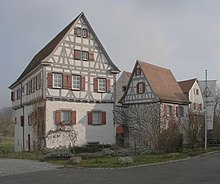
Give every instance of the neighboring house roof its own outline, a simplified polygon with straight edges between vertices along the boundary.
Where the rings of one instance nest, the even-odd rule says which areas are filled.
[[[128,77],[129,79],[131,77],[132,73],[131,72],[123,71]]]
[[[135,69],[138,63],[140,67],[143,72],[153,91],[161,101],[165,102],[178,103],[188,104],[190,103],[185,96],[182,91],[175,78],[170,70],[147,63],[141,61],[137,61],[135,67]],[[129,81],[128,85],[130,85],[130,84],[132,80],[132,76]],[[126,95],[127,91],[123,95],[122,99]],[[134,74],[134,69],[132,74],[133,76]]]
[[[42,49],[37,53],[25,69],[19,77],[9,88],[10,88],[20,80],[31,71],[41,63],[41,61],[51,54],[52,52],[64,37],[77,20],[82,16],[83,16],[90,30],[102,49],[103,49],[105,55],[110,62],[110,63],[116,71],[120,72],[120,71],[112,61],[105,50],[98,38],[88,21],[85,16],[83,12],[82,12],[69,24],[54,38]]]
[[[188,93],[197,79],[195,78],[196,79],[192,79],[178,82],[179,85],[184,93]]]

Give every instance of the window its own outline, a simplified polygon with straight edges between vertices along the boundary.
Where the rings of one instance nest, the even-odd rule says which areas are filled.
[[[98,80],[98,92],[106,92],[106,79],[100,78]]]
[[[56,88],[62,88],[62,74],[54,73],[53,76],[53,87]]]
[[[29,92],[29,86],[27,82],[26,84],[26,93],[28,96]]]
[[[137,84],[136,89],[137,93],[140,94],[144,93],[145,91],[145,83],[141,82]]]
[[[141,73],[141,69],[140,68],[136,68],[135,73],[135,75],[140,75]]]
[[[196,103],[193,103],[193,109],[196,110]]]
[[[72,78],[72,89],[79,90],[80,90],[80,83],[81,79],[80,81],[81,77],[82,76],[77,75],[73,75]]]
[[[17,93],[17,100],[21,99],[22,93],[21,92],[21,88],[18,88]]]
[[[61,122],[64,124],[70,124],[71,112],[69,111],[61,111]]]
[[[97,110],[98,111],[88,111],[88,125],[106,125],[106,112]]]
[[[77,28],[76,31],[76,35],[79,37],[81,37],[81,28]]]
[[[88,60],[89,58],[89,53],[86,51],[82,51],[82,59],[84,60]]]
[[[87,38],[88,36],[88,30],[87,29],[83,29],[82,33],[83,37],[83,38]]]
[[[63,126],[61,125],[68,125],[73,124],[71,125],[76,125],[76,111],[64,110],[60,111],[62,110],[56,110],[55,113],[55,122],[57,126],[59,125]]]
[[[171,116],[169,117],[173,116],[173,107],[170,105],[168,105],[167,112],[167,116]]]
[[[24,116],[20,116],[20,124],[23,128],[24,124]]]
[[[178,106],[177,108],[176,106],[176,117],[183,117],[184,115],[184,108],[182,106]]]
[[[122,86],[122,92],[126,91],[127,86]]]
[[[194,93],[195,95],[199,95],[199,89],[194,88]]]
[[[201,112],[202,108],[202,104],[199,104],[199,109]]]
[[[92,114],[92,124],[95,125],[100,125],[103,123],[101,121],[102,117],[102,113],[99,111],[93,111]]]

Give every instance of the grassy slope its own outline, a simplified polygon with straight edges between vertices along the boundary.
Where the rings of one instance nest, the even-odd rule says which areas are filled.
[[[58,160],[48,161],[52,163],[53,163],[70,167],[90,167],[111,168],[122,167],[140,165],[154,163],[169,161],[173,160],[184,159],[184,158],[196,156],[207,152],[218,150],[220,150],[219,146],[218,148],[209,148],[206,150],[202,149],[204,148],[194,149],[184,149],[183,153],[159,154],[151,154],[139,156],[136,156],[132,157],[134,161],[132,164],[124,165],[120,164],[118,161],[118,157],[99,157],[91,159],[87,159],[83,160],[81,164],[73,164],[69,162],[71,161],[65,160]],[[13,144],[13,138],[5,138],[0,141],[0,158],[6,158],[23,159],[27,159],[42,160],[44,155],[40,152],[14,152],[13,149],[14,145]]]

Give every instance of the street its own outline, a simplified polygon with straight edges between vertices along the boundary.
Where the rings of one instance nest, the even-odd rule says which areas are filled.
[[[84,183],[95,184],[111,184],[116,183],[125,184],[137,184],[141,183],[146,184],[146,183],[153,184],[220,184],[220,152],[216,153],[210,154],[187,160],[163,164],[122,169],[58,169],[43,171],[33,172],[22,174],[13,175],[0,177],[0,184],[34,184],[38,183],[43,184],[52,184],[56,183],[63,184],[80,184]]]

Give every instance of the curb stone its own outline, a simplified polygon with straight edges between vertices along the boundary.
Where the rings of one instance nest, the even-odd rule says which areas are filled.
[[[215,150],[217,151],[214,151],[206,153],[192,157],[189,157],[182,159],[173,160],[161,162],[145,164],[130,166],[121,167],[111,168],[100,167],[94,168],[79,167],[75,166],[77,167],[73,167],[69,166],[71,167],[65,166],[61,168],[68,168],[72,169],[70,168],[79,169],[83,169],[100,170],[121,170],[126,169],[139,168],[143,167],[154,166],[166,164],[178,162],[185,161],[192,159],[193,159],[204,156],[209,155],[220,152],[219,150]]]

